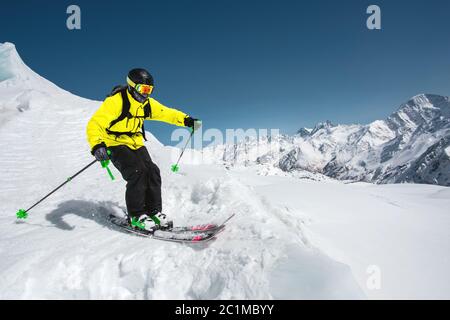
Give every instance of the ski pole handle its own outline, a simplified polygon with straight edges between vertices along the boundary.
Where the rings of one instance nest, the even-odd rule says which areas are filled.
[[[111,160],[102,160],[101,162],[101,166],[107,170],[109,177],[110,175],[111,180],[115,180],[115,178],[110,170],[108,166],[110,161]],[[108,150],[107,151],[108,156],[110,156],[112,151]]]

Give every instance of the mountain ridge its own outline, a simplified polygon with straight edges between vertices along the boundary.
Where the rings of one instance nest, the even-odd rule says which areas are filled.
[[[433,94],[418,94],[404,103],[384,120],[376,120],[368,124],[334,124],[329,120],[319,123],[312,129],[300,128],[295,135],[280,135],[270,140],[280,146],[268,146],[268,139],[254,139],[249,142],[240,142],[230,147],[211,147],[221,160],[229,165],[250,165],[254,164],[276,167],[287,173],[300,170],[318,173],[341,180],[363,181],[377,183],[401,183],[405,182],[434,184],[450,186],[450,173],[447,169],[449,158],[446,152],[450,135],[450,97]],[[216,152],[221,148],[223,154]],[[228,152],[232,149],[233,153]]]

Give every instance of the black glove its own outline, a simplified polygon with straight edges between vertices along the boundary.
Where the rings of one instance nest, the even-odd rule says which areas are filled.
[[[195,131],[200,128],[202,124],[201,120],[187,116],[184,120],[184,125],[191,128]]]
[[[95,156],[96,160],[101,161],[109,160],[109,157],[107,153],[106,145],[103,143],[97,145],[93,148],[91,153]]]

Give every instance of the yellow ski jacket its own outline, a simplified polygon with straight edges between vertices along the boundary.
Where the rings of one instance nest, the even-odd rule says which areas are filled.
[[[188,116],[184,113],[175,109],[167,107],[152,98],[149,98],[150,106],[150,115],[144,119],[144,107],[145,103],[141,104],[133,98],[127,90],[126,92],[130,105],[130,118],[126,118],[116,123],[110,127],[112,121],[118,119],[122,112],[122,97],[120,92],[110,97],[106,98],[98,110],[97,110],[88,123],[86,133],[91,150],[98,144],[104,143],[107,147],[121,145],[125,145],[134,150],[144,146],[144,139],[141,131],[144,120],[154,120],[161,121],[180,126],[184,126],[184,119]],[[130,134],[119,135],[108,133],[108,130],[116,132],[126,132]]]

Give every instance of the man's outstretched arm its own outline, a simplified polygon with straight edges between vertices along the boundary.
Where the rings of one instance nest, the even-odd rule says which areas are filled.
[[[191,117],[183,112],[176,109],[165,106],[156,100],[152,98],[150,101],[151,105],[151,112],[150,117],[146,120],[153,120],[160,121],[168,123],[179,126],[187,126],[185,120]]]

